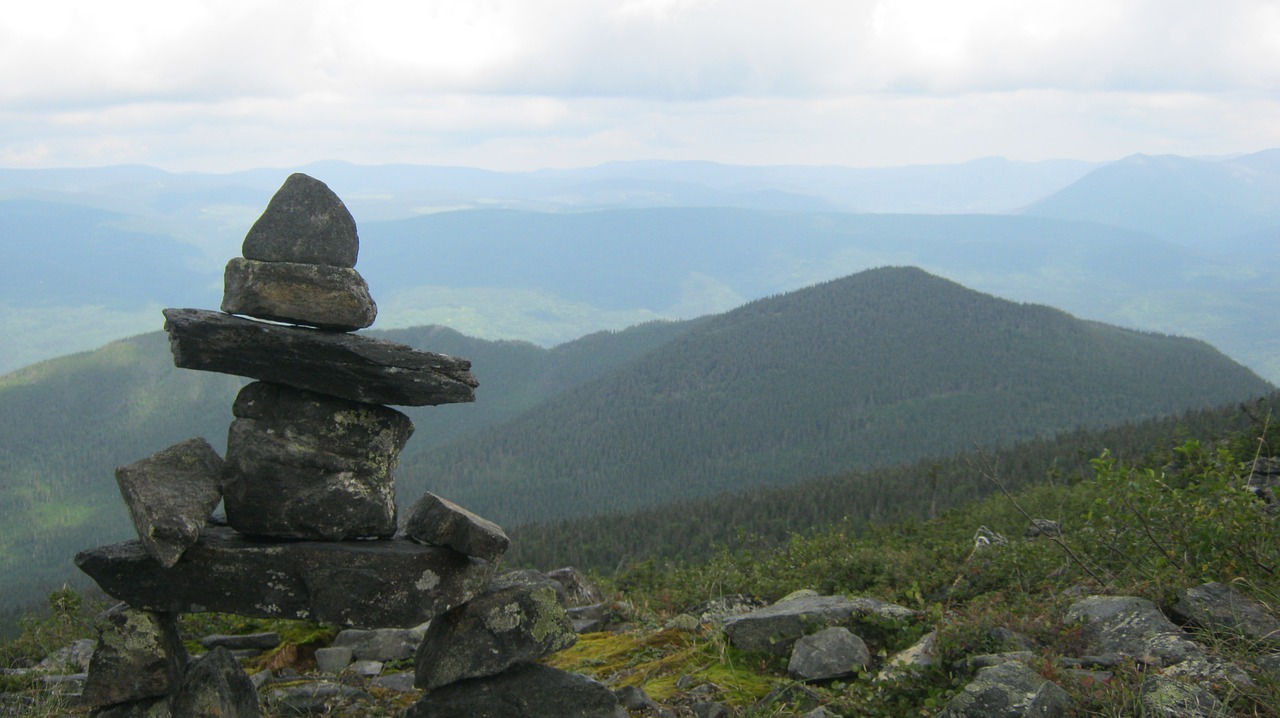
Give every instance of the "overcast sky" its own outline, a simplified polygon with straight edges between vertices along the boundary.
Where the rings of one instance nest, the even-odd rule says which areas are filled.
[[[739,164],[830,164],[876,166],[956,162],[993,155],[1023,160],[1066,158],[1109,160],[1137,152],[1191,155],[1245,153],[1280,146],[1280,0],[159,0],[33,0],[7,6],[0,30],[0,167],[55,167],[142,163],[172,170],[225,171],[335,159],[367,164],[402,162],[520,170],[634,159],[700,159]]]

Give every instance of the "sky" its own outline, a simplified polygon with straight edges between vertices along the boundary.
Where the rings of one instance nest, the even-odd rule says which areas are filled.
[[[0,168],[79,167],[139,163],[174,171],[226,172],[257,167],[294,167],[321,160],[467,166],[506,170],[588,166],[612,160],[707,160],[733,164],[887,166],[960,162],[989,155],[1029,161],[1060,158],[1106,161],[1133,154],[1230,155],[1280,147],[1280,0],[111,0],[41,0],[8,6],[0,30]]]

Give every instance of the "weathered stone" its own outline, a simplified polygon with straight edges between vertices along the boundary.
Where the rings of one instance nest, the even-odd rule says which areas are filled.
[[[243,376],[366,403],[415,406],[474,401],[474,388],[479,384],[470,372],[470,361],[434,353],[419,351],[402,344],[357,335],[270,324],[212,311],[196,309],[165,309],[164,316],[176,367]]]
[[[495,561],[504,554],[510,543],[509,538],[499,526],[429,492],[423,495],[412,507],[402,529],[409,538],[425,543],[448,547],[470,556]]]
[[[414,673],[410,671],[398,672],[380,675],[372,679],[369,683],[374,686],[403,693],[415,692],[414,681]]]
[[[890,657],[876,677],[876,682],[899,676],[908,676],[936,663],[936,657],[937,631],[931,631],[910,647]]]
[[[238,662],[226,648],[216,647],[193,663],[188,670],[180,688],[172,697],[171,708],[174,715],[184,718],[253,718],[261,715],[256,690],[250,679]]]
[[[585,606],[575,606],[567,609],[566,613],[575,632],[579,634],[597,632],[605,630],[613,617],[613,612],[610,604],[602,603]],[[696,630],[698,626],[697,619],[689,616],[694,625],[687,630]],[[689,614],[680,614],[685,617]]]
[[[224,498],[229,526],[243,533],[263,537],[332,540],[390,536],[396,532],[394,474],[399,454],[413,431],[411,419],[394,409],[341,399],[276,384],[255,382],[241,389],[232,409],[236,419],[229,428],[225,469]]]
[[[384,663],[380,661],[368,660],[353,661],[343,672],[368,678],[380,675],[384,667]]]
[[[1092,655],[1120,654],[1159,666],[1169,666],[1186,660],[1204,658],[1203,650],[1165,617],[1153,603],[1143,598],[1119,596],[1090,596],[1075,603],[1067,610],[1066,619],[1068,623],[1082,623],[1082,638],[1085,644],[1085,652]]]
[[[270,201],[263,213],[249,230],[242,245],[242,253],[245,258],[270,262],[293,262],[353,268],[357,260],[359,245],[355,221],[339,197],[322,182],[302,173],[296,173],[289,176]]]
[[[1171,610],[1176,617],[1219,635],[1240,636],[1256,641],[1280,646],[1280,622],[1260,603],[1236,591],[1228,585],[1217,582],[1211,582],[1194,588],[1179,591],[1177,601]]]
[[[96,641],[89,639],[79,639],[49,654],[36,665],[34,670],[41,672],[87,672],[89,668],[96,645]]]
[[[852,621],[861,604],[843,596],[805,596],[788,599],[730,619],[723,626],[732,644],[744,650],[758,651],[788,657],[796,640],[805,635],[830,626],[845,625]],[[874,608],[871,603],[863,608]]]
[[[467,678],[494,675],[517,663],[534,660],[574,644],[577,638],[550,579],[506,574],[482,595],[432,621],[417,653],[416,666],[416,685],[426,691]]]
[[[274,648],[281,643],[281,636],[275,632],[260,632],[248,634],[234,635],[213,634],[200,639],[201,646],[207,650],[220,646],[229,650],[253,650],[262,651]]]
[[[194,438],[172,446],[146,458],[115,470],[116,480],[144,548],[164,566],[172,566],[187,548],[196,541],[210,514],[221,498],[221,483],[222,459],[204,438]]]
[[[614,693],[622,707],[629,711],[640,711],[657,712],[662,708],[640,686],[628,685],[616,689]]]
[[[788,674],[795,678],[806,681],[822,681],[848,676],[867,666],[870,661],[870,653],[863,640],[844,627],[831,627],[800,638],[795,642],[788,665]]]
[[[371,696],[366,692],[354,687],[327,681],[319,681],[284,687],[272,690],[267,697],[267,702],[281,715],[318,714],[330,714],[339,713],[335,704],[348,704],[354,701],[368,700]],[[351,712],[346,715],[357,715]]]
[[[221,305],[222,311],[261,319],[306,325],[332,331],[352,331],[373,325],[378,308],[369,293],[367,283],[355,269],[322,265],[287,262],[263,262],[233,257],[224,269],[224,293]]]
[[[563,586],[566,606],[573,607],[584,606],[599,603],[605,599],[601,591],[590,583],[582,572],[573,567],[563,567],[551,571],[546,574],[548,578],[559,583]]]
[[[1232,714],[1210,691],[1199,685],[1186,683],[1157,675],[1151,676],[1144,680],[1140,690],[1141,716],[1152,718],[1167,716],[1171,718],[1226,718]]]
[[[339,632],[331,645],[338,647],[347,647],[351,649],[354,658],[358,660],[395,661],[411,657],[415,652],[424,635],[413,629],[386,628],[371,630],[349,629]]]
[[[88,706],[101,706],[128,702],[172,693],[181,684],[188,656],[176,630],[176,615],[142,610],[119,604],[102,613],[95,621],[100,636],[92,657],[81,700]],[[160,571],[165,570],[138,546],[137,551]]]
[[[342,542],[265,542],[252,540],[227,528],[209,527],[178,563],[166,570],[134,541],[105,546],[78,553],[75,563],[109,594],[138,607],[171,612],[224,612],[256,617],[310,619],[338,625],[375,628],[416,625],[466,601],[485,588],[493,573],[493,564],[440,547],[425,546],[403,539]]]
[[[1017,662],[1006,662],[995,666],[982,669],[962,691],[947,703],[938,718],[1055,718],[1067,715],[1071,698],[1062,688],[1044,678],[1024,664]]]
[[[352,663],[353,653],[351,647],[342,646],[332,646],[316,650],[314,658],[318,672],[336,675]]]
[[[626,713],[609,689],[588,677],[537,664],[523,664],[492,677],[468,679],[432,691],[406,710],[402,718],[548,718],[626,718]]]

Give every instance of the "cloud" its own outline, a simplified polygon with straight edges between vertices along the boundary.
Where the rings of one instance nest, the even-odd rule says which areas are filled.
[[[451,162],[505,168],[548,166],[640,157],[699,158],[724,161],[877,164],[966,159],[988,153],[1027,158],[1074,155],[1099,160],[1138,151],[1229,152],[1280,144],[1274,122],[1280,101],[1280,3],[1275,0],[967,0],[538,0],[117,0],[111,3],[44,0],[12,8],[0,30],[0,163],[25,165],[145,162],[178,168],[270,163],[280,166],[333,157],[363,161]]]

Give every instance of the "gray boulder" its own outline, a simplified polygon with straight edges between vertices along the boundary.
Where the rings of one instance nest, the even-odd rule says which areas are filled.
[[[1021,662],[1006,662],[979,671],[973,680],[945,706],[938,718],[1055,718],[1067,715],[1071,698],[1062,688],[1044,678]]]
[[[789,656],[796,639],[830,626],[852,626],[865,619],[873,619],[878,624],[887,621],[916,621],[921,616],[920,612],[870,598],[816,595],[811,592],[799,592],[774,604],[727,619],[723,627],[731,642],[738,648],[769,653],[780,656]]]
[[[333,540],[391,536],[396,530],[394,472],[401,451],[414,429],[410,419],[394,409],[341,399],[276,384],[255,381],[241,390],[233,406],[234,420],[229,428],[225,469],[224,498],[229,526],[245,534],[264,537]]]
[[[573,567],[563,567],[546,573],[547,577],[563,586],[566,606],[572,607],[585,606],[602,602],[605,598],[601,591],[590,583],[582,572]]]
[[[371,697],[367,692],[351,686],[328,681],[316,681],[273,689],[267,695],[267,703],[282,715],[319,714],[333,714],[360,715],[360,713],[340,713],[336,708],[347,705],[355,701],[367,700]]]
[[[1204,659],[1204,653],[1200,646],[1192,641],[1150,601],[1136,597],[1114,596],[1090,596],[1073,604],[1067,611],[1066,622],[1081,623],[1086,654],[1099,656],[1117,654],[1159,666],[1167,666],[1193,659]]]
[[[405,711],[403,718],[626,718],[626,713],[613,693],[603,685],[587,677],[537,664],[522,664],[495,676],[465,680],[433,690]]]
[[[1141,715],[1145,718],[1227,718],[1233,714],[1210,692],[1202,686],[1156,675],[1149,677],[1143,681],[1140,692]]]
[[[327,265],[350,268],[356,265],[359,243],[355,221],[339,197],[322,182],[304,174],[296,173],[289,176],[270,201],[263,213],[246,234],[242,247],[242,254],[245,258],[269,262],[290,262]]]
[[[544,577],[531,578],[523,574],[508,574],[501,577],[482,595],[432,621],[417,652],[415,685],[427,691],[464,679],[496,674],[517,663],[533,661],[574,644],[577,638],[557,594],[554,582]]]
[[[875,681],[881,681],[896,677],[909,676],[937,663],[936,651],[937,643],[937,631],[931,631],[910,647],[891,656],[877,675]]]
[[[171,694],[182,682],[188,656],[177,632],[175,614],[135,609],[123,604],[119,604],[100,614],[94,622],[100,637],[91,659],[81,699],[88,706],[104,706]],[[160,565],[148,557],[153,564]]]
[[[165,449],[151,456],[115,470],[115,478],[144,548],[164,566],[172,566],[189,546],[195,543],[221,497],[221,476],[223,461],[204,438],[193,438]]]
[[[474,389],[478,384],[466,360],[417,350],[402,344],[351,334],[269,324],[206,309],[164,309],[174,362],[177,367],[237,375],[366,403],[415,406],[474,401]]]
[[[1173,616],[1219,635],[1240,636],[1255,641],[1280,646],[1280,622],[1261,603],[1241,594],[1228,585],[1217,582],[1211,582],[1200,586],[1179,591],[1178,598],[1171,610]]]
[[[355,269],[322,265],[285,262],[263,262],[233,257],[224,269],[224,292],[221,311],[263,319],[310,326],[333,331],[351,331],[371,326],[377,316],[377,307],[371,296],[366,282]]]
[[[34,670],[38,672],[59,673],[84,673],[88,671],[97,642],[91,639],[79,639],[49,654],[36,665]]]
[[[455,504],[428,492],[423,495],[411,508],[403,527],[404,533],[410,538],[424,543],[448,547],[467,555],[495,562],[509,548],[510,540],[499,526]]]
[[[95,580],[105,592],[134,606],[169,612],[227,612],[246,616],[316,620],[336,625],[374,628],[417,625],[465,602],[485,588],[494,572],[493,564],[440,547],[425,546],[405,539],[339,542],[317,541],[268,542],[252,540],[226,527],[209,527],[176,565],[167,570],[145,552],[136,540],[83,551],[75,557],[77,566]]]
[[[328,674],[337,674],[349,666],[353,659],[353,650],[348,646],[331,646],[316,650],[314,658],[318,672]]]
[[[170,705],[173,715],[183,718],[256,718],[261,715],[256,689],[248,676],[230,651],[224,648],[216,647],[194,662],[189,668],[179,689],[173,696]]]
[[[424,635],[413,629],[385,628],[372,630],[348,629],[339,632],[333,642],[333,647],[349,647],[355,660],[393,661],[406,659],[413,655]]]
[[[822,681],[849,676],[866,667],[870,662],[870,653],[864,641],[844,627],[831,627],[800,638],[795,642],[788,666],[788,675],[804,681]]]

